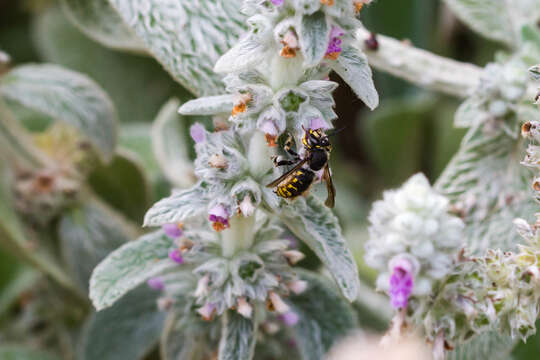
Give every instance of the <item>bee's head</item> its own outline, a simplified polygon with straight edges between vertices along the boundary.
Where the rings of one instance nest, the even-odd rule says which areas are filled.
[[[307,129],[303,128],[304,130],[304,135],[302,141],[306,150],[322,149],[327,151],[331,151],[331,145],[328,137],[322,128],[316,129]]]

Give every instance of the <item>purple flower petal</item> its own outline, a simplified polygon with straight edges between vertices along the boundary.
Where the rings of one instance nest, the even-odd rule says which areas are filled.
[[[397,309],[407,307],[408,300],[413,290],[414,284],[414,275],[412,269],[412,265],[406,259],[402,259],[393,267],[393,271],[390,278],[390,284],[389,293],[392,306]]]
[[[328,129],[328,126],[324,119],[318,117],[310,120],[310,129],[316,130],[319,129]]]
[[[151,288],[155,290],[161,291],[164,290],[165,286],[165,285],[162,279],[157,277],[153,278],[151,278],[147,281],[147,285]]]
[[[274,5],[279,6],[283,5],[284,1],[285,0],[271,0],[271,1]]]
[[[184,261],[182,255],[181,251],[178,249],[176,249],[169,252],[169,258],[178,264],[183,264]]]
[[[279,316],[279,318],[285,325],[290,327],[294,326],[298,323],[299,319],[299,315],[292,311],[290,311],[286,313]]]
[[[167,236],[174,239],[174,238],[178,238],[182,236],[183,232],[180,225],[176,223],[169,223],[171,224],[166,224],[162,226],[162,228]]]
[[[202,124],[198,123],[196,123],[191,126],[190,130],[190,134],[195,143],[201,143],[205,141],[206,135],[206,131]]]

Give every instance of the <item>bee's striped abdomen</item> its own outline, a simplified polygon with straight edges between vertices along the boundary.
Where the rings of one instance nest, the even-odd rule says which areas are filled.
[[[314,172],[308,169],[300,169],[295,172],[288,177],[285,181],[278,186],[276,190],[276,194],[281,197],[288,199],[292,199],[297,197],[301,195],[308,190],[313,182],[315,176]]]

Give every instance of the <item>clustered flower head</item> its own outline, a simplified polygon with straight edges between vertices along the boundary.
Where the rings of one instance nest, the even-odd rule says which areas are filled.
[[[162,227],[164,234],[172,240],[168,259],[177,266],[179,271],[169,271],[148,281],[148,286],[164,293],[159,302],[166,310],[172,306],[179,306],[187,301],[193,304],[202,319],[209,321],[231,308],[246,318],[251,318],[254,308],[258,304],[266,304],[267,309],[278,314],[285,325],[296,324],[298,315],[292,312],[284,299],[290,294],[300,294],[306,290],[308,284],[297,277],[291,268],[305,256],[297,250],[289,248],[291,241],[279,238],[280,229],[271,223],[265,215],[259,213],[253,236],[253,245],[251,249],[226,256],[223,249],[226,235],[195,225],[167,224]]]
[[[390,295],[392,304],[395,308],[406,308],[410,296],[423,297],[430,295],[435,282],[441,280],[452,270],[458,249],[462,244],[462,232],[464,225],[462,221],[449,213],[449,201],[432,189],[424,175],[418,174],[409,179],[399,190],[385,192],[382,200],[375,203],[369,218],[370,224],[370,239],[366,245],[366,261],[368,265],[380,271],[376,286]]]

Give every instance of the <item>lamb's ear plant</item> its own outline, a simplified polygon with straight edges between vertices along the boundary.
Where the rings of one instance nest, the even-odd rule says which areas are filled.
[[[161,356],[167,359],[197,359],[216,354],[218,359],[242,359],[261,358],[276,342],[284,353],[306,359],[321,359],[335,342],[356,327],[355,315],[347,301],[354,301],[359,295],[359,280],[356,264],[348,248],[337,219],[318,197],[306,193],[293,201],[283,199],[266,185],[283,173],[274,169],[272,157],[286,153],[279,148],[291,136],[301,157],[308,156],[302,144],[303,136],[311,131],[320,134],[330,130],[336,117],[332,93],[338,84],[327,79],[332,69],[347,82],[368,107],[375,108],[379,102],[365,54],[354,43],[354,31],[361,25],[356,18],[365,1],[313,1],[245,1],[241,7],[225,0],[203,6],[185,2],[172,4],[156,1],[142,7],[120,0],[110,2],[145,41],[149,49],[180,82],[192,84],[195,93],[212,95],[183,103],[179,110],[181,115],[212,116],[212,126],[196,123],[189,129],[197,151],[194,168],[197,183],[187,188],[177,190],[148,209],[144,221],[146,227],[161,227],[111,253],[93,272],[90,285],[90,297],[98,310],[106,309],[145,283],[161,292],[159,307],[168,314],[161,345]],[[324,276],[293,267],[304,255],[297,249],[297,241],[304,241],[320,259],[334,279],[337,289]],[[220,37],[219,45],[224,46],[222,35],[232,36],[234,29],[246,27],[243,33],[217,61],[213,70],[204,67],[215,58],[202,56]],[[168,19],[184,20],[191,33],[181,35],[164,32]],[[183,54],[191,46],[204,53],[193,60]],[[199,29],[195,24],[199,17],[206,26]],[[296,348],[286,350],[289,341],[297,343]],[[318,179],[329,181],[328,175],[317,174]],[[231,19],[217,11],[218,6]],[[239,18],[247,25],[237,25]],[[220,76],[206,73],[215,70]],[[145,20],[156,15],[154,22]]]

